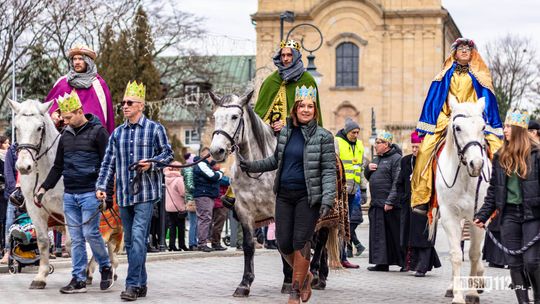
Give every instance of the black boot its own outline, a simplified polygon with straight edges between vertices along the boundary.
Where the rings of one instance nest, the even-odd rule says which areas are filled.
[[[530,280],[530,284],[533,291],[534,299],[534,303],[536,304],[540,304],[540,266],[536,265],[535,267],[529,267],[528,271],[528,275]]]
[[[515,291],[517,299],[519,304],[528,304],[529,302],[527,282],[526,277],[524,271],[522,267],[510,267],[510,274],[514,291]]]

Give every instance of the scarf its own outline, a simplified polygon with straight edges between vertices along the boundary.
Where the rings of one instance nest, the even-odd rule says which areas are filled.
[[[97,71],[96,65],[92,59],[85,55],[82,56],[87,66],[86,72],[79,73],[74,70],[73,62],[74,61],[70,60],[69,65],[70,69],[67,75],[67,80],[69,85],[74,88],[79,89],[87,89],[92,86],[92,82],[96,79]]]
[[[278,72],[283,81],[287,83],[292,82],[296,82],[300,79],[302,75],[305,70],[301,57],[302,57],[301,53],[297,49],[292,48],[293,54],[293,62],[287,67],[284,66],[281,61],[281,49],[272,57],[273,61],[275,65],[278,69]]]

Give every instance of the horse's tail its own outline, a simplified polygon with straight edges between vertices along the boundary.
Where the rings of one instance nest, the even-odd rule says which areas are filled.
[[[333,227],[329,227],[329,232],[328,239],[326,245],[328,256],[328,264],[331,269],[342,269],[341,261],[341,257],[340,255],[341,251],[342,241],[339,236],[339,229],[337,225]]]
[[[439,209],[440,208],[436,207],[431,210],[433,216],[432,218],[432,222],[428,221],[428,240],[431,241],[435,238],[436,230],[439,217]]]

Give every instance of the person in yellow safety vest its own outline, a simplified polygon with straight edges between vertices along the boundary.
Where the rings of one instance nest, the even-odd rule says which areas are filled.
[[[335,144],[336,152],[343,164],[346,176],[348,199],[351,240],[357,248],[357,252],[362,253],[365,249],[358,239],[355,232],[356,227],[362,222],[362,215],[360,206],[356,206],[357,208],[353,211],[354,206],[353,201],[356,193],[360,186],[362,175],[362,166],[364,150],[363,142],[357,139],[360,129],[359,125],[350,118],[346,118],[345,127],[336,133],[335,140]],[[347,243],[342,247],[341,260],[342,266],[346,268],[359,268],[359,266],[351,263],[347,260]],[[349,256],[352,256],[352,246],[350,252]]]

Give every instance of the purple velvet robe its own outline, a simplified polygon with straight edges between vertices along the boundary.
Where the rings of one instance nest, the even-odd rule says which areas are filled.
[[[114,110],[109,89],[102,77],[98,74],[91,87],[87,89],[75,89],[81,101],[84,113],[90,113],[96,115],[111,135],[115,127],[114,120]],[[57,110],[58,106],[56,100],[58,97],[71,92],[73,88],[68,84],[66,75],[59,79],[46,97],[45,102],[53,100],[53,105],[49,112],[51,113]]]

